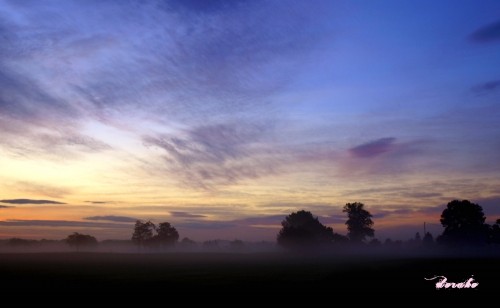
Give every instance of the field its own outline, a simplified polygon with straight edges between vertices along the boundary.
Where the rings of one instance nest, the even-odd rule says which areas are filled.
[[[300,256],[277,253],[240,254],[234,253],[169,253],[159,254],[73,253],[9,253],[0,255],[0,271],[3,298],[13,297],[19,300],[35,300],[39,303],[73,302],[80,303],[106,299],[126,303],[136,300],[153,303],[164,301],[167,306],[174,298],[185,303],[197,302],[233,306],[243,303],[261,304],[270,300],[276,300],[283,304],[297,305],[303,303],[308,306],[322,302],[334,302],[343,297],[354,303],[360,301],[369,304],[383,301],[388,304],[419,300],[445,298],[456,301],[466,297],[473,300],[482,300],[497,293],[500,284],[497,279],[500,272],[500,260],[496,258],[479,257],[471,258],[445,257],[439,258],[398,258],[355,255],[341,257],[323,256]],[[458,289],[436,290],[434,286],[436,281],[425,281],[424,277],[430,278],[437,275],[447,276],[449,282],[461,282],[473,276],[479,284],[475,289]],[[22,297],[19,291],[27,295]]]

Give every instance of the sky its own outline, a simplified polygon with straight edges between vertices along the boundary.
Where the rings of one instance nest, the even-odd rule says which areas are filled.
[[[308,210],[339,234],[346,234],[344,204],[361,201],[373,215],[375,238],[405,239],[423,230],[423,222],[435,236],[440,233],[439,216],[449,200],[467,199],[482,205],[489,223],[500,216],[500,1],[490,1],[375,1],[153,0],[149,1],[43,0],[0,0],[0,238],[18,237],[60,239],[75,231],[90,234],[100,239],[130,239],[135,219],[171,222],[182,236],[199,241],[213,239],[274,240],[284,217],[297,210]]]

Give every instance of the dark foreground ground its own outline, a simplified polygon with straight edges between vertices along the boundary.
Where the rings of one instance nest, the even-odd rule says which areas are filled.
[[[186,304],[201,304],[237,307],[242,306],[269,306],[271,300],[277,301],[279,306],[314,306],[320,303],[333,303],[325,306],[338,306],[337,300],[346,299],[355,306],[377,304],[404,306],[418,302],[434,305],[443,301],[449,304],[471,301],[479,305],[490,297],[498,298],[500,291],[500,259],[488,257],[460,258],[456,257],[400,258],[360,256],[329,257],[297,256],[273,253],[244,254],[190,253],[151,254],[71,253],[13,253],[0,255],[1,297],[5,300],[14,299],[20,306],[34,301],[38,304],[64,304],[70,308],[74,304],[102,304],[105,299],[121,305],[139,302],[143,305],[172,306],[179,300]],[[466,280],[472,276],[479,284],[476,289],[435,290],[435,281],[425,281],[424,277],[430,278],[437,275],[446,276],[450,282],[458,282]]]

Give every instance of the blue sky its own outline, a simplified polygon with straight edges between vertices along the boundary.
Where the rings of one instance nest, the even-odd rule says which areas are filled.
[[[394,236],[396,229],[414,233],[425,220],[438,224],[440,209],[453,198],[466,199],[485,204],[490,221],[500,214],[494,203],[499,200],[500,132],[500,2],[496,1],[204,1],[5,1],[0,1],[0,197],[0,235],[61,237],[70,231],[84,231],[102,237],[128,238],[128,218],[172,221],[184,235],[200,239],[233,235],[249,239],[273,239],[281,218],[295,210],[308,209],[332,226],[336,232],[345,233],[341,208],[347,202],[361,201],[376,215],[375,228],[381,236]],[[48,204],[16,202],[20,199],[54,201]]]

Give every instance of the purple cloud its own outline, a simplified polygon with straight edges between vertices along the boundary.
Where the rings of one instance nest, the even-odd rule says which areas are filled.
[[[183,10],[197,14],[202,13],[211,14],[217,13],[223,11],[233,10],[241,6],[255,3],[258,1],[234,0],[230,1],[222,0],[212,0],[208,1],[204,0],[172,0],[165,3],[168,9],[175,11]]]
[[[66,203],[50,200],[45,200],[25,199],[3,199],[5,200],[0,200],[0,203],[19,204],[66,204]]]
[[[137,219],[135,218],[123,216],[119,216],[110,215],[106,216],[98,216],[86,217],[82,219],[86,220],[105,221],[129,223],[137,221]]]
[[[416,212],[415,211],[411,209],[403,208],[399,208],[401,209],[389,210],[376,210],[373,214],[373,218],[376,219],[386,218],[386,217],[394,215],[400,215],[407,216],[411,215]]]
[[[254,217],[250,217],[238,220],[234,220],[233,222],[237,224],[248,225],[274,225],[279,226],[284,219],[285,219],[286,215],[269,215],[271,216]]]
[[[485,43],[493,41],[500,40],[500,20],[495,22],[487,25],[480,28],[475,31],[470,35],[470,39],[475,42],[484,43]]]
[[[490,81],[483,83],[479,84],[473,87],[472,90],[473,92],[481,94],[481,93],[485,93],[498,90],[500,89],[500,80],[492,80],[494,81]]]
[[[178,211],[170,211],[170,215],[173,217],[186,218],[202,218],[206,217],[206,215],[198,214],[194,214],[186,212]]]
[[[124,228],[129,229],[131,224],[111,223],[85,222],[78,221],[56,220],[20,220],[12,219],[10,220],[0,221],[0,226],[10,226],[14,227],[18,226],[25,227],[78,227],[101,228]]]
[[[442,193],[432,192],[402,192],[402,194],[400,195],[411,198],[416,198],[420,199],[423,198],[427,198],[442,197]]]
[[[387,138],[383,138],[379,139],[359,145],[350,149],[349,150],[350,154],[355,157],[360,158],[369,158],[376,157],[382,154],[391,151],[397,138],[389,137]]]
[[[404,142],[396,142],[396,138],[390,137],[379,139],[356,146],[347,151],[348,155],[344,156],[340,162],[339,173],[343,176],[391,175],[396,173],[407,172],[411,172],[419,168],[426,168],[425,154],[432,150],[432,140],[415,140]]]
[[[237,226],[230,222],[220,221],[209,221],[211,222],[204,221],[200,222],[194,221],[189,221],[191,222],[178,223],[177,222],[176,227],[182,228],[193,229],[225,229],[234,227]]]

